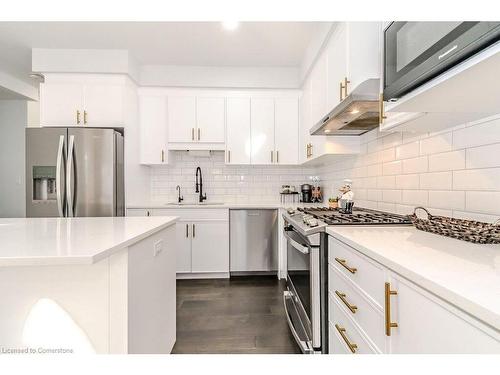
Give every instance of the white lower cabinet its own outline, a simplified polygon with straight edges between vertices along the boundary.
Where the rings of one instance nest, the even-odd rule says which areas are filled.
[[[229,277],[229,211],[225,209],[184,208],[158,209],[137,209],[127,209],[127,216],[178,216],[179,220],[176,225],[176,269],[178,277],[192,278]]]
[[[500,353],[500,333],[446,301],[430,293],[379,263],[369,258],[354,248],[347,245],[335,238],[329,236],[329,353],[333,354],[356,353],[396,353],[400,354],[471,353]]]

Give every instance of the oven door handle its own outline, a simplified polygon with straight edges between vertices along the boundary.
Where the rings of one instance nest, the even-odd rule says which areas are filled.
[[[293,231],[284,231],[285,235],[290,244],[297,250],[303,254],[305,255],[309,254],[309,247],[306,246],[299,243],[292,238],[288,233]]]
[[[285,291],[283,296],[284,300],[284,305],[285,313],[289,327],[294,338],[297,343],[300,347],[302,353],[307,354],[314,354],[314,349],[312,349],[307,341],[303,341],[299,336],[293,324],[288,307],[288,300],[292,300],[293,298],[292,294],[288,291]]]

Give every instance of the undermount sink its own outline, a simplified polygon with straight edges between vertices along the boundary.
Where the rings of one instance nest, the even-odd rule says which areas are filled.
[[[175,202],[170,202],[165,204],[165,205],[172,206],[205,206],[220,205],[224,205],[224,203],[222,202],[195,202],[191,203],[187,202],[186,203],[182,202],[181,203]]]

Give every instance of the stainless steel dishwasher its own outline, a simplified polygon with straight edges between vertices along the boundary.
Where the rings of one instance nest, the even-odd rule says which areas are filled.
[[[276,209],[230,209],[230,274],[237,275],[277,272],[278,268],[278,218]]]

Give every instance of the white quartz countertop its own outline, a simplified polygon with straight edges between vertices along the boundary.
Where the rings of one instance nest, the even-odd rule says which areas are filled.
[[[328,233],[425,289],[451,303],[495,328],[500,330],[500,245],[479,245],[420,231],[412,227],[343,227],[337,226],[326,229]]]
[[[36,218],[0,219],[0,266],[17,266],[83,264],[92,264],[109,256],[115,252],[131,245],[175,223],[178,217],[157,217],[103,217],[93,218],[89,217],[75,218]]]
[[[257,202],[241,203],[219,203],[213,204],[209,202],[200,204],[192,203],[183,203],[179,205],[175,204],[170,204],[159,202],[146,202],[143,203],[128,205],[126,209],[167,209],[192,208],[207,209],[209,208],[216,209],[272,209],[306,207],[320,207],[327,206],[327,203],[294,203],[290,202],[284,203],[266,203],[268,202],[261,203]]]

